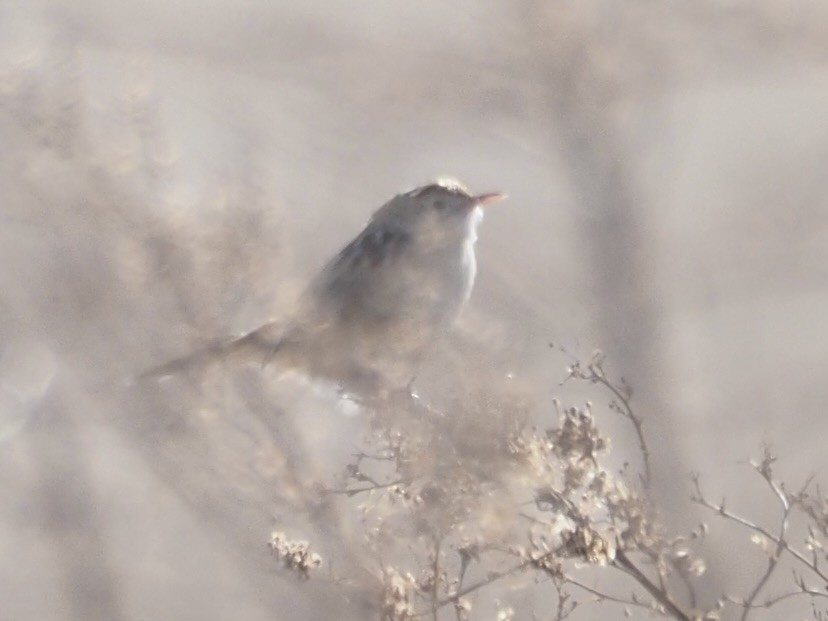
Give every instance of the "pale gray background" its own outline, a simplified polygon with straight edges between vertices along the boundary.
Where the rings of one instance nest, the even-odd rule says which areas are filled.
[[[457,331],[483,341],[496,372],[512,372],[532,387],[541,409],[557,394],[568,358],[546,346],[552,341],[585,358],[597,347],[607,352],[612,370],[632,382],[654,451],[658,498],[668,525],[686,529],[702,518],[688,503],[687,472],[701,471],[712,496],[773,525],[775,507],[743,462],[769,440],[782,460],[778,472],[794,484],[815,472],[825,484],[828,381],[828,5],[817,0],[658,2],[295,1],[229,0],[0,2],[0,423],[0,597],[3,619],[224,619],[325,618],[330,592],[280,577],[264,546],[275,519],[302,530],[274,506],[268,486],[285,473],[256,461],[269,416],[220,422],[234,394],[204,395],[205,386],[132,392],[121,381],[141,369],[223,334],[243,332],[284,311],[309,277],[391,194],[448,173],[478,191],[507,190],[510,200],[489,210],[480,234],[478,287]],[[340,415],[312,419],[319,406],[300,404],[275,437],[302,436],[305,444],[284,462],[315,458],[314,468],[336,470],[360,421]],[[704,597],[749,585],[764,562],[743,532],[713,529]],[[608,417],[618,459],[636,458],[627,428]],[[202,415],[182,424],[176,405],[196,403]]]

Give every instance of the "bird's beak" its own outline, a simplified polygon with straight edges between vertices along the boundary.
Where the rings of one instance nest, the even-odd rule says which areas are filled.
[[[475,204],[481,205],[485,206],[499,201],[508,197],[505,193],[496,192],[491,193],[487,193],[478,195],[474,197]]]

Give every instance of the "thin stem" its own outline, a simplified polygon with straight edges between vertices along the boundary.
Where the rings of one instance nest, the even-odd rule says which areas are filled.
[[[644,421],[634,413],[627,396],[621,392],[618,387],[608,380],[607,380],[602,368],[591,362],[588,367],[590,374],[587,379],[600,384],[609,389],[619,401],[622,408],[619,412],[632,423],[636,433],[642,455],[644,474],[642,475],[644,488],[649,490],[652,479],[650,461],[650,454],[643,429]]]
[[[489,572],[488,577],[462,589],[458,589],[456,593],[439,601],[438,609],[448,604],[457,602],[461,598],[480,589],[496,582],[504,578],[512,575],[534,564],[534,561],[529,560],[500,572]]]
[[[629,401],[629,394],[608,380],[602,366],[603,357],[597,355],[587,364],[585,369],[577,359],[570,365],[568,378],[574,378],[600,384],[610,390],[617,400],[617,406],[616,411],[632,423],[637,437],[642,457],[644,473],[641,477],[644,489],[649,490],[652,481],[651,456],[643,429],[644,420],[633,411]],[[565,348],[560,349],[566,354],[571,355]]]
[[[652,604],[634,599],[626,599],[610,595],[602,592],[578,581],[574,580],[570,578],[566,578],[566,582],[583,590],[595,596],[600,599],[624,605],[636,606],[651,610],[653,609]]]
[[[557,593],[557,607],[555,621],[563,621],[570,616],[578,605],[577,601],[569,604],[569,606],[566,605],[570,601],[571,595],[564,590],[565,580],[553,579]]]
[[[723,502],[718,505],[712,503],[705,498],[701,491],[698,477],[694,477],[693,481],[696,488],[696,493],[691,500],[723,517],[762,535],[777,546],[781,546],[784,550],[808,568],[824,581],[828,583],[828,575],[823,571],[814,563],[797,550],[789,545],[786,541],[777,539],[777,537],[764,528],[746,519],[727,510]]]
[[[434,553],[432,568],[433,575],[432,576],[431,594],[432,602],[432,617],[433,621],[438,621],[438,598],[439,576],[439,560],[441,543],[441,539],[439,536],[435,538]]]
[[[412,479],[399,479],[388,483],[383,483],[373,482],[373,484],[368,486],[357,488],[327,489],[322,490],[322,493],[334,495],[345,495],[350,497],[362,493],[376,490],[385,489],[411,482]]]
[[[466,573],[472,557],[468,550],[462,549],[459,551],[461,564],[458,576],[456,591],[458,592],[462,590]],[[459,605],[459,601],[455,601],[454,604],[457,621],[462,621],[462,617]]]
[[[667,612],[675,618],[681,621],[691,621],[692,617],[683,611],[672,599],[667,591],[662,589],[651,581],[631,560],[620,547],[616,552],[614,564],[620,567],[641,585],[656,600],[663,606]]]
[[[786,545],[786,538],[788,523],[788,519],[791,507],[785,493],[775,484],[770,475],[769,469],[759,468],[758,469],[779,500],[783,510],[779,533],[775,540],[777,544],[773,554],[769,556],[767,569],[757,582],[752,591],[745,600],[741,621],[746,621],[756,599],[767,584],[777,567]]]
[[[801,590],[785,593],[765,600],[759,604],[749,604],[745,601],[740,601],[734,602],[742,606],[748,606],[751,608],[769,608],[784,600],[804,595],[816,598],[828,598],[828,594],[811,588],[802,588]]]

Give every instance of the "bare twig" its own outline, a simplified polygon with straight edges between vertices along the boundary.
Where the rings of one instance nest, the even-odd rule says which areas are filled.
[[[492,584],[502,579],[513,575],[533,565],[535,561],[529,560],[505,570],[490,572],[486,578],[474,583],[467,587],[457,590],[457,592],[440,600],[437,607],[439,609],[449,604],[454,604],[461,598]]]
[[[457,551],[460,557],[460,568],[458,572],[456,592],[462,590],[465,577],[468,567],[472,559],[475,555],[467,548],[462,548]],[[459,600],[454,602],[457,621],[462,621],[462,615]]]
[[[788,545],[786,539],[791,506],[785,493],[774,481],[772,477],[771,465],[774,460],[767,446],[765,446],[763,460],[753,466],[766,482],[778,499],[782,508],[782,513],[778,535],[775,539],[776,543],[775,550],[768,557],[768,566],[744,601],[741,621],[746,621],[755,601],[766,585],[777,568],[782,555]]]
[[[441,538],[439,535],[435,537],[434,546],[434,557],[432,565],[431,604],[432,616],[433,621],[438,621],[438,602],[439,574],[440,570],[439,566],[439,562],[441,543]]]
[[[338,489],[332,488],[324,488],[320,491],[324,494],[337,495],[344,495],[351,497],[361,493],[390,488],[408,483],[412,480],[410,479],[400,479],[387,483],[380,483],[372,480],[364,479],[366,482],[370,482],[373,484],[367,486],[356,488],[342,488]]]
[[[652,611],[655,607],[654,602],[647,602],[639,600],[634,596],[628,599],[611,595],[589,586],[570,577],[565,577],[566,583],[571,584],[593,595],[597,598],[603,601],[608,601],[627,606],[634,606],[643,608]]]
[[[824,572],[814,561],[809,559],[790,545],[787,541],[778,539],[777,536],[755,523],[732,512],[726,508],[724,501],[719,504],[715,504],[707,500],[701,489],[698,475],[694,474],[692,478],[696,493],[691,497],[692,501],[714,512],[724,518],[741,525],[763,536],[775,545],[780,546],[794,558],[828,584],[828,573]]]
[[[806,587],[799,590],[786,593],[766,599],[760,603],[754,603],[748,604],[746,601],[730,599],[735,603],[741,606],[753,608],[770,608],[780,602],[785,600],[804,595],[816,598],[828,598],[828,593],[811,588]]]
[[[666,590],[661,588],[650,580],[632,561],[626,554],[623,549],[619,548],[616,552],[614,564],[623,570],[640,584],[656,601],[662,605],[669,614],[680,621],[692,621],[692,616],[682,610]]]

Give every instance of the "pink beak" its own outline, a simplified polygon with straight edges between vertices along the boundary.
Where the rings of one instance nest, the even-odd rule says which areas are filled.
[[[508,197],[505,193],[496,192],[491,193],[487,193],[478,195],[474,197],[476,204],[483,205],[488,205],[499,201]]]

